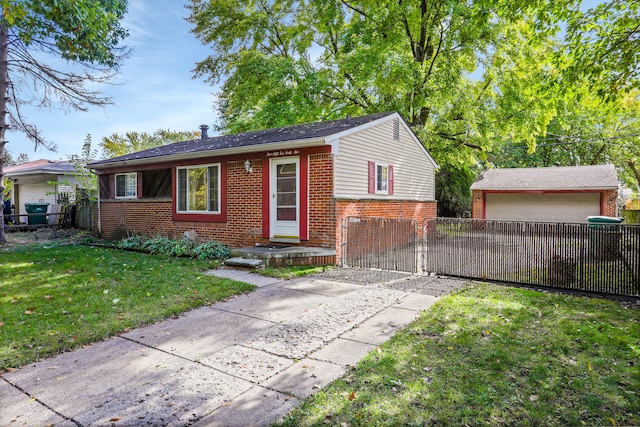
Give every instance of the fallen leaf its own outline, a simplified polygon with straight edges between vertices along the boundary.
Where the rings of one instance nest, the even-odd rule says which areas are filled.
[[[51,298],[51,295],[46,295],[43,297],[47,300],[51,300],[52,296]]]
[[[1,322],[0,320],[0,327],[3,327],[4,326],[4,322]]]
[[[24,313],[24,314],[29,315],[33,314],[33,311],[31,310],[26,310]]]
[[[534,402],[538,400],[538,395],[531,395],[530,398],[529,398],[531,402]]]
[[[123,418],[119,417],[114,417],[110,419],[109,422],[116,422],[121,420]]]
[[[350,402],[351,401],[355,399],[356,395],[355,391],[353,391],[349,394],[348,398]]]

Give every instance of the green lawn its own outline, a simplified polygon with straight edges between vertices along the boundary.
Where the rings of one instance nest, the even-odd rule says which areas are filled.
[[[17,246],[0,250],[0,371],[14,367],[100,340],[138,326],[151,323],[224,298],[234,294],[250,291],[254,287],[244,283],[203,275],[201,271],[216,267],[216,262],[142,254],[112,249],[58,244],[46,244]]]
[[[310,398],[280,425],[287,426],[345,426],[504,425],[508,426],[589,425],[640,425],[640,306],[629,307],[618,302],[480,284],[445,297],[394,338],[371,353],[345,376]]]

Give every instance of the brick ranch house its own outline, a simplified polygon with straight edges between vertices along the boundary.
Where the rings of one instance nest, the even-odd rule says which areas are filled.
[[[605,165],[557,167],[495,169],[484,171],[472,185],[472,217],[479,219],[551,222],[584,223],[588,216],[617,216],[618,179],[615,167],[609,164]]]
[[[95,228],[105,239],[116,239],[132,234],[181,238],[186,231],[195,231],[201,240],[216,240],[234,248],[272,243],[336,249],[336,261],[340,260],[341,221],[350,216],[423,219],[436,217],[435,172],[437,165],[398,113],[389,112],[357,117],[213,137],[207,135],[208,126],[202,125],[202,138],[172,144],[93,163],[87,166],[98,175],[100,192]]]

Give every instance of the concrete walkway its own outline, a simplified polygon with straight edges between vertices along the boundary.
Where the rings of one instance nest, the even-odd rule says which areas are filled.
[[[45,360],[2,375],[0,381],[0,425],[23,426],[57,425],[66,426],[108,425],[197,426],[252,426],[268,425],[280,418],[303,399],[342,375],[345,370],[410,322],[437,300],[437,296],[462,285],[463,281],[425,276],[413,276],[396,273],[355,273],[336,268],[323,275],[288,281],[280,281],[237,270],[215,270],[212,274],[255,284],[261,288],[253,292],[189,312],[178,318],[135,330],[114,338]]]

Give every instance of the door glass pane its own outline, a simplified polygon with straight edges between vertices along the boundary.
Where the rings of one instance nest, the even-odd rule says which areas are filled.
[[[277,212],[277,219],[279,220],[290,221],[295,221],[296,219],[296,209],[295,207],[291,208],[284,208],[278,207]]]
[[[277,220],[290,221],[295,221],[297,218],[297,202],[296,179],[296,163],[286,163],[288,164],[279,165],[276,169],[276,193],[277,215]]]

